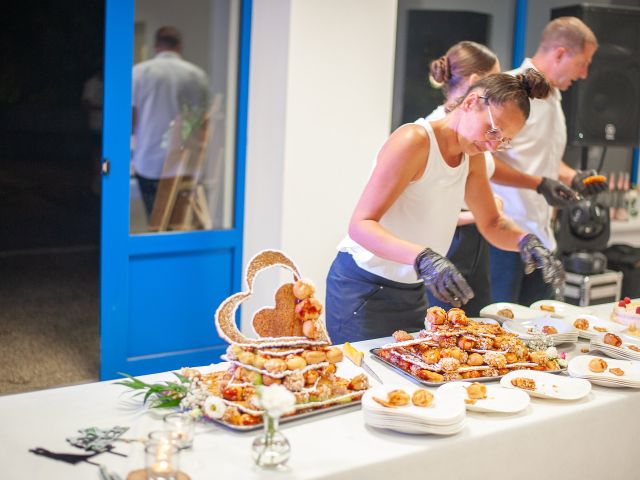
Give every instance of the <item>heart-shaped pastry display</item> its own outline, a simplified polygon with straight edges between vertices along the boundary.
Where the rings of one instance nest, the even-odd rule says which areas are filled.
[[[263,411],[258,408],[260,388],[275,385],[281,385],[290,391],[295,398],[294,414],[299,411],[320,410],[326,407],[358,401],[369,386],[367,376],[361,372],[349,379],[337,375],[337,365],[343,361],[342,349],[331,345],[321,313],[323,309],[322,305],[315,297],[315,287],[311,281],[302,279],[297,267],[283,252],[268,250],[259,253],[249,262],[245,275],[247,290],[228,297],[216,311],[215,321],[219,335],[230,343],[225,354],[220,357],[231,364],[228,370],[201,379],[207,383],[209,392],[219,391],[227,407],[221,421],[229,425],[240,426],[253,425],[261,421]],[[293,273],[293,282],[281,285],[276,292],[274,306],[265,307],[256,312],[252,320],[252,327],[258,338],[248,338],[238,330],[235,321],[235,313],[239,305],[252,295],[255,276],[261,271],[274,266],[286,268]]]
[[[215,316],[216,327],[220,337],[233,344],[248,345],[286,346],[329,345],[330,341],[323,320],[319,317],[323,307],[314,296],[315,289],[310,281],[302,279],[298,267],[282,252],[274,250],[266,250],[257,254],[248,264],[245,275],[247,290],[230,296],[219,306]],[[241,303],[252,295],[254,279],[259,272],[270,267],[281,267],[292,271],[294,282],[282,285],[275,294],[275,307],[266,307],[256,312],[253,318],[253,328],[259,338],[249,338],[242,334],[236,326],[235,317],[236,310]]]

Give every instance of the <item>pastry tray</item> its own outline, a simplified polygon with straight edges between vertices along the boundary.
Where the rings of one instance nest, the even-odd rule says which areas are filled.
[[[280,424],[284,424],[311,417],[313,417],[327,413],[359,407],[361,404],[361,397],[355,400],[352,400],[346,403],[339,403],[332,405],[317,408],[310,410],[305,410],[295,414],[281,417]],[[259,430],[263,429],[263,422],[253,425],[235,425],[224,422],[218,419],[209,419],[207,420],[228,430],[238,432],[246,432]]]
[[[439,382],[428,381],[415,376],[396,365],[390,362],[386,359],[380,356],[379,351],[380,353],[381,348],[372,348],[370,351],[374,359],[393,369],[397,372],[412,380],[413,381],[426,386],[440,386],[444,384],[458,381],[473,382],[487,382],[500,380],[505,375],[472,378],[463,378],[455,380],[450,380]],[[545,373],[560,373],[566,370],[567,369],[551,370],[546,370]]]

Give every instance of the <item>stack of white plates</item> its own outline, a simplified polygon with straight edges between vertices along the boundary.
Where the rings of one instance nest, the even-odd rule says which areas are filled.
[[[518,388],[511,381],[517,378],[524,378],[533,380],[535,383],[535,388],[531,389],[520,390],[527,393],[531,396],[542,398],[571,401],[581,399],[588,395],[591,390],[591,384],[586,380],[558,375],[545,372],[530,370],[518,370],[510,372],[501,378],[500,383],[503,387],[510,388]]]
[[[594,313],[589,307],[582,307],[554,300],[541,300],[531,304],[529,308],[537,311],[541,311],[555,318],[566,319],[580,315],[586,315]]]
[[[603,373],[594,373],[589,367],[589,362],[600,357],[589,355],[582,355],[573,358],[569,363],[568,368],[568,373],[573,377],[586,379],[595,384],[610,387],[623,387],[640,388],[640,362],[626,360],[602,359],[607,363],[607,367]],[[609,370],[613,368],[619,368],[624,374],[620,376],[616,375]]]
[[[604,333],[614,333],[618,335],[626,328],[624,325],[617,324],[608,320],[604,320],[592,315],[580,314],[582,315],[570,316],[566,319],[573,325],[576,320],[580,319],[584,319],[588,321],[588,329],[578,329],[578,333],[579,337],[590,340],[603,336]]]
[[[530,396],[519,390],[504,388],[498,385],[486,385],[486,398],[477,400],[472,403],[466,403],[466,407],[468,411],[495,413],[516,413],[525,410],[530,402]],[[464,401],[469,398],[467,394],[467,389],[472,383],[457,381],[448,383],[443,385],[438,388],[437,393],[443,397],[449,397]]]
[[[633,360],[640,361],[640,351],[634,349],[640,348],[637,344],[624,342],[618,347],[605,343],[603,337],[601,336],[591,340],[590,345],[590,349],[594,350],[598,350],[603,353],[612,358],[627,360]]]
[[[383,384],[370,389],[365,393],[362,399],[362,409],[365,422],[369,426],[388,429],[404,433],[419,434],[452,435],[459,432],[464,428],[466,415],[465,405],[463,400],[440,395],[436,393],[433,403],[428,407],[418,407],[409,402],[408,406],[390,407],[385,407],[374,401],[373,396],[387,401],[387,395],[390,391],[399,389],[403,390],[411,396],[418,387],[412,386]]]
[[[576,343],[578,339],[578,330],[565,321],[549,317],[528,320],[522,321],[505,321],[502,326],[504,330],[514,333],[524,340],[529,340],[534,338],[536,332],[542,332],[545,327],[552,327],[556,329],[557,333],[548,335],[554,340],[554,345],[558,345],[564,343]]]
[[[500,302],[487,305],[479,311],[481,317],[490,318],[494,319],[501,323],[505,321],[512,320],[520,321],[539,318],[546,316],[545,312],[541,312],[519,304],[504,302]],[[506,316],[500,311],[509,310],[514,317]]]

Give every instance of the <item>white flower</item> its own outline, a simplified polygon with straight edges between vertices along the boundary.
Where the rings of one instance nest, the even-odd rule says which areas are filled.
[[[568,363],[566,359],[558,358],[557,360],[559,365],[561,368],[565,368],[568,367]]]
[[[219,397],[212,395],[210,395],[205,401],[203,405],[203,412],[206,417],[213,419],[217,419],[221,418],[224,414],[227,408],[223,400]]]
[[[550,347],[548,347],[545,351],[546,356],[550,359],[554,359],[558,358],[558,352],[556,348],[552,346]]]
[[[291,411],[295,404],[295,396],[285,387],[276,384],[268,387],[264,387],[261,391],[260,402],[267,414],[273,417],[278,417]]]

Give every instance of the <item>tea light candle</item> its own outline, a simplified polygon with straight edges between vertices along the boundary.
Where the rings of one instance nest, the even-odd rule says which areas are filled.
[[[161,460],[156,463],[152,465],[150,469],[152,474],[162,474],[173,473],[174,470],[172,464],[165,460]]]
[[[189,414],[176,412],[169,414],[164,417],[165,427],[168,430],[173,432],[175,441],[179,448],[189,448],[193,446],[194,424],[194,419]]]
[[[179,459],[179,449],[174,445],[166,443],[155,443],[147,445],[145,449],[145,454],[148,480],[174,480],[178,471]]]

